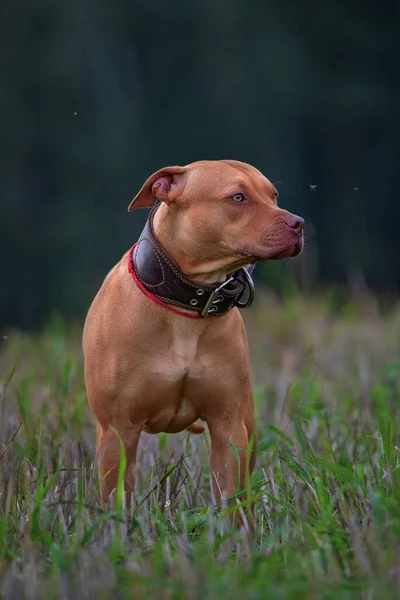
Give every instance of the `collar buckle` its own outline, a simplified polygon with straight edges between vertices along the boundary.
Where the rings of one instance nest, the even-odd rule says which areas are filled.
[[[221,284],[221,285],[211,292],[209,297],[204,308],[201,313],[202,317],[207,317],[215,312],[217,312],[218,308],[216,305],[220,300],[218,298],[220,290],[222,289],[236,278],[232,275],[231,277]]]

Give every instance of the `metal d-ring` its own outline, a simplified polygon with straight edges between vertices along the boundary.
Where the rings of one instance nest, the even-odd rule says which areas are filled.
[[[240,273],[244,276],[245,280],[245,288],[248,287],[249,297],[247,301],[242,303],[237,300],[235,304],[240,308],[245,308],[249,307],[253,303],[255,292],[254,283],[250,274],[245,267],[240,269]]]

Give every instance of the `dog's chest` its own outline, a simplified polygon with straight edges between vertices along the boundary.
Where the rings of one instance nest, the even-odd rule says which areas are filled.
[[[157,433],[161,431],[172,433],[183,430],[203,415],[204,407],[204,398],[207,393],[207,376],[203,366],[176,356],[174,360],[165,360],[154,366],[151,375],[151,389],[148,388],[147,399],[148,418],[144,429],[150,433]]]
[[[148,373],[148,382],[146,389],[148,417],[145,429],[150,432],[166,431],[170,433],[184,429],[204,414],[204,408],[205,398],[210,396],[212,384],[215,380],[212,357],[209,352],[205,352],[194,338],[182,336],[168,347],[152,356],[152,363]]]
[[[223,408],[224,403],[231,402],[232,386],[238,389],[240,365],[237,358],[240,353],[240,344],[236,343],[220,334],[219,323],[213,323],[213,328],[199,329],[198,323],[192,324],[188,319],[179,319],[172,327],[160,332],[155,339],[156,343],[151,354],[142,383],[146,424],[144,430],[153,433],[164,431],[171,433],[183,430],[199,418],[207,419],[210,413]]]
[[[151,378],[153,383],[167,392],[170,398],[174,395],[181,396],[196,391],[199,387],[203,387],[211,375],[212,367],[208,356],[199,354],[192,356],[189,352],[185,353],[184,348],[183,351],[175,352],[171,351],[164,355],[159,357],[153,364],[151,371]]]

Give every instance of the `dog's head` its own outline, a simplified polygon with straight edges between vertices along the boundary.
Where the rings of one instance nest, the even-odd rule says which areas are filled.
[[[129,206],[129,212],[139,207],[151,207],[158,198],[164,205],[161,217],[169,222],[167,236],[170,242],[177,241],[187,257],[195,257],[203,263],[211,261],[216,269],[224,267],[231,268],[258,261],[296,257],[303,249],[303,219],[279,207],[277,203],[278,193],[275,187],[260,171],[248,164],[231,160],[199,161],[183,167],[167,167],[156,172],[147,180]]]

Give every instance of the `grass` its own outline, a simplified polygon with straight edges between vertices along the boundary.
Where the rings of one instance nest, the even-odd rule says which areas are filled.
[[[260,442],[258,465],[246,493],[257,502],[254,529],[231,530],[225,510],[212,507],[208,461],[209,435],[142,436],[135,506],[127,514],[120,495],[113,510],[105,512],[99,508],[95,453],[95,428],[85,397],[79,328],[69,328],[57,317],[40,335],[30,336],[10,331],[0,354],[0,597],[6,599],[104,599],[108,598],[213,599],[222,596],[231,599],[392,599],[400,596],[400,470],[399,466],[400,368],[400,306],[383,310],[374,298],[355,299],[338,307],[334,295],[311,299],[291,298],[282,302],[265,295],[254,309],[244,312],[250,339]]]

